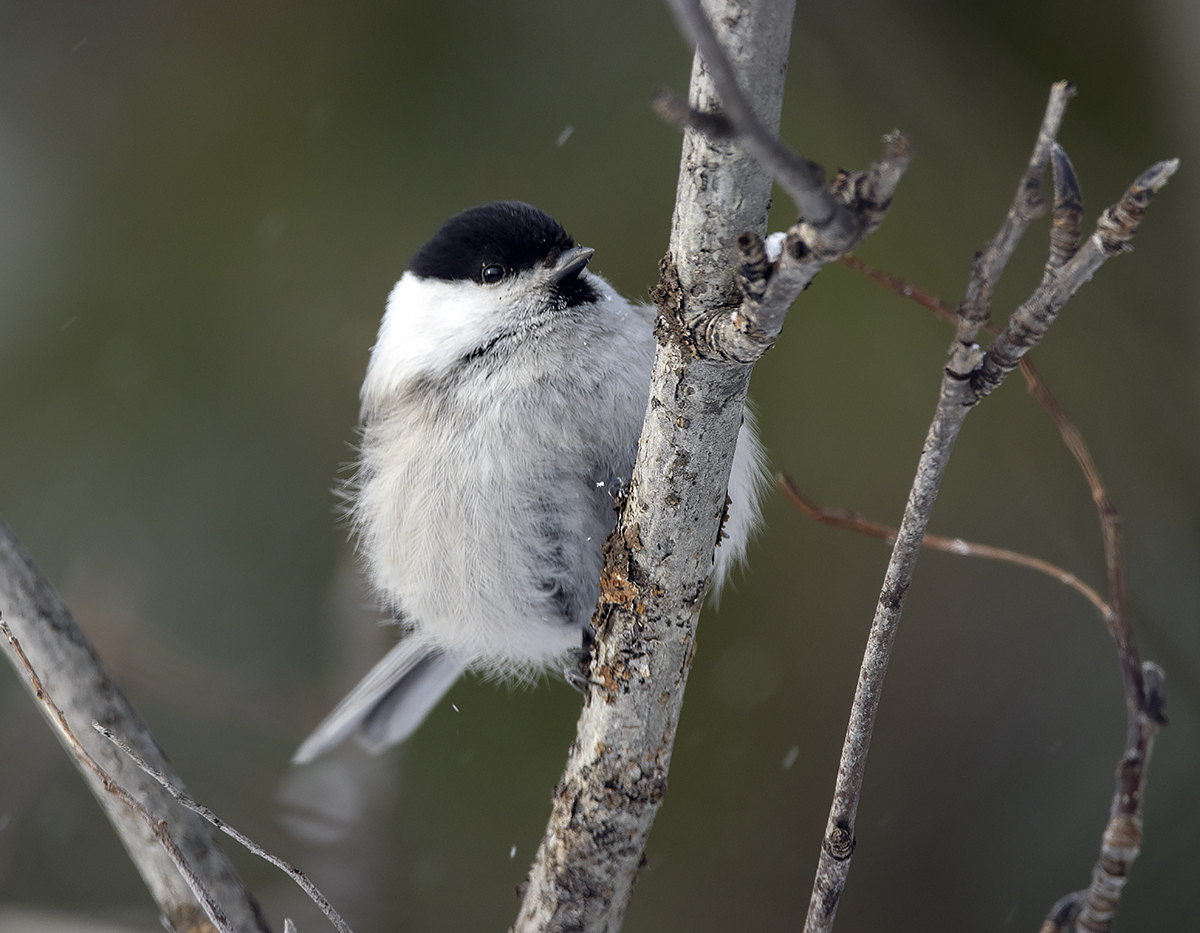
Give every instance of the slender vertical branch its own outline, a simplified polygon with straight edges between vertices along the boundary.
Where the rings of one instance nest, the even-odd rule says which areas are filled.
[[[1091,884],[1079,900],[1079,912],[1075,927],[1082,933],[1109,933],[1132,865],[1139,853],[1142,841],[1142,805],[1146,776],[1155,738],[1161,726],[1165,724],[1165,677],[1161,668],[1147,661],[1139,672],[1138,682],[1142,687],[1141,706],[1130,713],[1126,747],[1116,769],[1116,785],[1109,818],[1102,836],[1100,855],[1093,869]],[[1119,645],[1117,653],[1125,655]]]
[[[1053,245],[1046,278],[1030,298],[1011,315],[1005,328],[984,353],[973,341],[986,322],[992,287],[1032,215],[1029,210],[1040,182],[1029,175],[1039,162],[1043,169],[1050,158],[1061,113],[1052,113],[1066,86],[1055,85],[1031,163],[1009,215],[985,256],[987,263],[977,262],[966,299],[960,304],[958,330],[944,374],[938,402],[889,563],[865,651],[805,925],[805,933],[831,932],[856,842],[854,828],[865,763],[891,649],[921,542],[954,443],[969,410],[1001,383],[1029,349],[1041,341],[1064,304],[1107,258],[1120,251],[1136,231],[1148,202],[1178,167],[1177,159],[1158,163],[1138,178],[1118,204],[1102,214],[1096,231],[1070,259],[1059,264],[1062,243]],[[1114,604],[1114,616],[1121,616],[1120,597],[1110,584],[1110,599]],[[1129,663],[1122,649],[1122,661],[1129,683]],[[1121,645],[1119,624],[1113,635]]]
[[[810,933],[832,930],[836,909],[843,891],[855,845],[855,820],[870,743],[884,679],[902,610],[925,530],[954,444],[973,400],[968,380],[947,371],[943,379],[938,405],[924,446],[880,594],[865,651],[841,757],[832,804],[823,841],[804,931]]]

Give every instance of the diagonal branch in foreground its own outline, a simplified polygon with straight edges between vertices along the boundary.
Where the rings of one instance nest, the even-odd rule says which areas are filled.
[[[1119,252],[1136,230],[1147,202],[1172,174],[1178,163],[1174,160],[1157,164],[1139,178],[1116,206],[1105,212],[1089,242],[1060,267],[1053,247],[1044,282],[1010,318],[1008,325],[985,354],[972,340],[987,319],[978,315],[988,302],[960,306],[959,330],[944,373],[937,408],[929,430],[883,584],[863,660],[805,926],[805,933],[829,933],[848,873],[855,844],[854,826],[868,749],[891,650],[921,543],[952,449],[968,412],[1016,367],[1022,355],[1040,341],[1064,304],[1107,258]],[[1044,134],[1040,133],[1035,153],[1042,148]],[[963,336],[970,335],[972,343],[964,343]],[[1019,201],[1027,187],[1018,190]]]
[[[123,752],[146,774],[153,778],[177,801],[188,810],[200,816],[215,828],[225,833],[251,852],[283,871],[301,888],[324,914],[339,933],[354,933],[328,900],[302,872],[290,864],[262,847],[220,818],[209,808],[200,804],[184,791],[173,783],[170,777],[143,759],[124,741],[114,733],[97,722],[92,722],[93,729]]]
[[[4,642],[3,647],[108,817],[162,913],[165,924],[172,930],[202,929],[208,919],[199,896],[154,829],[126,800],[115,795],[77,750],[83,748],[104,774],[121,777],[124,791],[159,822],[165,820],[187,866],[236,931],[270,931],[266,919],[225,855],[216,847],[205,821],[183,810],[149,777],[131,770],[118,751],[87,728],[95,720],[122,733],[141,756],[182,785],[142,719],[101,664],[96,653],[65,604],[6,523],[0,520],[0,613],[18,640],[31,669],[36,671],[44,693],[54,698],[79,748],[65,737],[60,720],[45,706],[13,645]]]
[[[200,905],[212,926],[220,933],[238,933],[190,864],[172,834],[168,822],[157,818],[137,799],[122,787],[100,766],[79,741],[63,713],[46,690],[17,637],[13,633],[6,622],[0,617],[0,630],[34,695],[64,744],[74,757],[78,765],[92,776],[105,791],[135,814],[161,846],[164,852]],[[196,920],[188,919],[188,930],[194,926]]]

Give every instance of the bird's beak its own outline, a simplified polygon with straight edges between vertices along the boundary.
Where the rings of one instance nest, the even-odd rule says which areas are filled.
[[[551,283],[557,283],[576,274],[585,267],[594,254],[594,249],[585,247],[575,247],[561,253],[557,262],[551,270],[549,278]]]

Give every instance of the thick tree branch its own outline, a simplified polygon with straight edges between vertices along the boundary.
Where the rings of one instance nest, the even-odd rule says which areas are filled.
[[[681,341],[668,339],[660,345],[638,462],[618,528],[607,545],[602,604],[593,623],[598,635],[591,670],[594,686],[581,715],[566,769],[554,795],[552,816],[529,877],[515,931],[553,930],[616,931],[620,927],[654,817],[662,800],[675,731],[694,646],[696,622],[716,542],[750,368],[702,361]],[[763,232],[772,177],[729,140],[710,140],[689,129],[685,135],[671,246],[671,265],[678,269],[689,311],[737,304],[731,261],[735,239],[748,228]],[[721,0],[710,7],[736,71],[753,92],[758,118],[778,126],[792,11],[791,1],[745,5]],[[699,109],[712,109],[717,97],[704,55],[697,54],[693,67],[690,101]]]
[[[778,337],[787,309],[820,268],[878,227],[911,154],[911,144],[901,134],[890,135],[885,156],[866,173],[841,173],[827,190],[820,169],[775,142],[764,148],[757,143],[777,132],[792,11],[790,0],[767,3],[711,2],[708,13],[723,35],[710,42],[708,20],[691,0],[680,0],[674,7],[701,44],[693,68],[670,248],[653,296],[659,308],[659,345],[637,465],[617,529],[607,543],[601,605],[593,621],[597,636],[591,671],[594,684],[563,779],[555,792],[554,813],[530,876],[516,930],[552,929],[615,930],[620,924],[649,830],[661,800],[684,688],[695,646],[696,625],[724,509],[725,493],[752,365]],[[768,255],[763,239],[772,180],[769,170],[798,171],[789,181],[807,216],[789,231],[779,255]]]
[[[773,175],[793,200],[804,217],[817,228],[833,227],[832,234],[851,220],[844,208],[826,191],[824,169],[818,164],[805,159],[787,147],[778,137],[778,116],[766,126],[750,100],[761,101],[757,93],[749,97],[699,0],[667,0],[682,30],[697,48],[698,57],[706,64],[710,81],[727,122],[718,124],[704,116],[710,110],[693,100],[690,114],[677,107],[660,106],[659,111],[665,116],[673,112],[680,115],[675,122],[710,132],[735,136],[740,147],[756,159],[769,175]]]
[[[68,609],[7,525],[0,519],[0,613],[18,640],[43,692],[53,699],[64,716],[61,723],[44,703],[40,707],[106,813],[158,905],[169,928],[176,931],[204,930],[209,920],[158,833],[137,810],[138,805],[160,822],[179,849],[179,855],[234,931],[270,931],[265,918],[224,854],[214,845],[206,823],[197,816],[182,809],[158,783],[131,765],[113,746],[94,733],[90,725],[94,720],[127,737],[136,752],[179,786],[183,786],[138,714],[107,673]],[[39,692],[13,646],[4,639],[5,653],[36,700]],[[114,793],[101,774],[119,780],[123,791],[137,806]]]
[[[775,142],[761,147],[762,135],[777,133],[792,12],[791,0],[754,3],[712,0],[707,13],[721,34],[719,43],[709,39],[708,21],[692,0],[680,0],[675,6],[686,28],[696,29],[700,47],[694,63],[670,247],[653,297],[659,309],[657,353],[646,420],[628,500],[606,549],[601,605],[592,623],[597,635],[591,670],[594,684],[562,782],[556,790],[553,815],[530,876],[516,930],[555,929],[614,930],[619,926],[653,818],[661,800],[706,582],[720,530],[732,457],[742,419],[751,366],[778,337],[787,309],[820,268],[878,227],[911,155],[911,144],[900,134],[889,135],[886,155],[866,173],[841,173],[826,190],[820,169]],[[790,230],[780,255],[768,255],[763,237],[774,169],[785,173],[806,217]]]

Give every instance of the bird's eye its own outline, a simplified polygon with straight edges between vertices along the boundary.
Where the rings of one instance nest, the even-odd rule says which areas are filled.
[[[503,279],[506,271],[503,265],[496,263],[485,265],[481,273],[481,279],[484,284],[493,284],[497,283]]]

